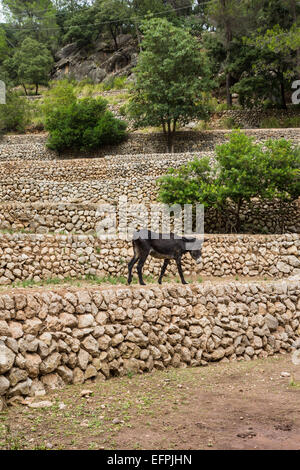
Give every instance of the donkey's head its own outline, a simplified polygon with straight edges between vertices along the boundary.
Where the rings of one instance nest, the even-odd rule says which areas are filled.
[[[203,241],[196,238],[184,238],[184,239],[186,246],[186,250],[190,253],[192,257],[196,262],[198,265],[201,261],[202,247]]]

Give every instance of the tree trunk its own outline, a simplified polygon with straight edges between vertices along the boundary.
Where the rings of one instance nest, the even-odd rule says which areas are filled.
[[[236,216],[236,233],[239,233],[241,228],[240,212],[242,204],[242,200],[240,198],[237,205]]]
[[[134,21],[135,25],[136,32],[138,43],[139,48],[140,52],[142,52],[141,39],[141,37],[137,22],[138,21]]]
[[[22,85],[24,89],[26,97],[28,95],[27,90],[25,84],[22,84]]]
[[[165,136],[167,145],[167,152],[170,153],[174,153],[174,136],[175,136],[177,120],[175,118],[173,122],[173,126],[172,127],[171,120],[168,120],[167,122],[163,119],[161,119],[161,123],[163,128],[163,132]]]
[[[173,124],[173,129],[172,127],[171,120],[168,120],[167,123],[167,130],[165,125],[163,126],[164,128],[164,130],[167,136],[167,142],[168,152],[170,153],[174,153],[174,137],[176,129],[176,119],[174,119]]]
[[[232,95],[230,91],[231,83],[231,74],[229,73],[227,73],[226,78],[226,97],[227,105],[228,107],[232,107]]]
[[[35,95],[38,95],[38,89],[39,85],[37,84],[36,83],[36,88]]]
[[[287,109],[287,106],[285,96],[284,79],[282,75],[280,83],[281,99],[281,105],[282,109]]]
[[[118,49],[118,45],[116,37],[117,37],[117,34],[115,34],[112,27],[110,25],[110,30],[113,40],[114,40],[115,48],[116,52]]]
[[[174,153],[174,134],[170,129],[167,134],[167,142],[168,152],[170,153]]]
[[[293,17],[293,22],[294,20],[295,25],[297,25],[297,0],[291,0],[291,9]],[[298,74],[300,74],[300,48],[298,48],[296,52],[297,56],[296,57],[296,69]]]
[[[230,23],[227,19],[225,25],[225,38],[226,60],[226,67],[228,67],[230,63],[230,49],[233,36]],[[230,91],[231,83],[231,76],[230,72],[226,72],[226,95],[227,105],[228,107],[232,107],[232,95]],[[224,13],[226,16],[226,0],[221,0],[221,1],[223,8]]]

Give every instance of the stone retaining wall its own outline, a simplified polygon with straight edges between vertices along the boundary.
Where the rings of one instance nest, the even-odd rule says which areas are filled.
[[[34,202],[38,201],[61,202],[65,202],[69,201],[76,202],[104,202],[113,204],[117,204],[120,195],[125,195],[133,202],[142,202],[147,203],[156,199],[156,184],[155,179],[151,176],[138,177],[100,180],[68,182],[28,179],[12,180],[8,177],[6,180],[0,181],[0,200],[3,202]]]
[[[117,155],[163,153],[167,153],[165,137],[162,133],[143,134],[133,133],[129,135],[128,140],[116,146],[106,146],[96,151],[84,153],[66,152],[62,155],[58,155],[54,152],[49,150],[45,147],[47,136],[46,134],[38,134],[16,135],[5,136],[0,142],[0,161],[6,161],[19,159],[26,160],[51,160],[57,158],[83,158],[102,157],[106,155]],[[212,131],[192,132],[178,132],[175,139],[174,151],[178,153],[195,152],[205,150],[214,150],[215,145],[227,141],[227,135],[232,131],[226,130],[216,130]],[[270,138],[276,139],[281,138],[291,139],[296,143],[300,143],[300,128],[295,129],[248,129],[244,130],[245,134],[252,136],[257,141],[264,141]]]
[[[137,215],[138,207],[135,203],[143,203],[145,212],[158,210],[160,206],[156,204],[152,206],[157,196],[153,192],[153,185],[145,178],[143,187],[139,188],[125,182],[125,187],[115,185],[115,193],[96,192],[99,186],[94,187],[95,200],[101,194],[102,200],[99,204],[76,202],[30,202],[25,204],[10,202],[0,205],[0,230],[26,231],[36,233],[58,232],[73,233],[93,233],[97,231],[97,224],[105,217],[100,212],[100,204],[105,202],[114,205],[118,204],[123,189],[128,198],[128,220],[129,224]],[[299,200],[291,205],[277,202],[262,202],[258,200],[253,200],[251,206],[245,206],[242,210],[242,231],[249,233],[300,233],[300,213]],[[233,216],[221,219],[214,209],[206,209],[205,214],[205,233],[231,233],[234,229]],[[70,194],[67,189],[71,186],[63,186],[62,183],[58,183],[67,198]],[[139,218],[139,227],[145,227],[146,222]],[[40,199],[35,195],[25,194],[34,199]],[[20,187],[20,194],[24,190]],[[118,222],[118,209],[117,211],[117,224]],[[159,231],[159,226],[154,229]],[[55,192],[51,193],[55,196]]]
[[[291,118],[300,118],[299,109],[280,110],[278,109],[274,110],[274,109],[265,110],[259,109],[232,109],[230,110],[225,110],[221,112],[215,113],[209,123],[211,127],[216,128],[224,128],[224,119],[228,118],[233,119],[234,123],[242,128],[259,128],[265,119],[273,118],[280,122],[283,126],[286,119]]]
[[[169,154],[119,155],[93,159],[54,160],[50,161],[39,161],[17,160],[0,163],[0,181],[8,181],[12,183],[22,180],[26,181],[31,180],[41,180],[61,182],[72,182],[98,180],[117,178],[128,178],[137,176],[158,176],[167,171],[171,167],[178,167],[186,163],[195,157],[200,158],[204,156],[212,156],[214,152],[203,152],[199,153]]]
[[[131,242],[120,240],[102,242],[91,235],[54,235],[14,233],[16,234],[0,234],[0,284],[4,285],[27,280],[33,280],[37,282],[51,278],[82,278],[86,276],[111,277],[128,276],[127,265],[133,254]],[[205,236],[202,254],[202,262],[197,265],[188,254],[183,259],[183,267],[185,275],[195,278],[202,276],[230,276],[269,277],[279,278],[300,274],[300,235],[294,234],[262,236],[244,235],[233,236],[227,235],[213,235]],[[162,266],[162,261],[149,257],[144,268],[144,274],[157,279]],[[172,261],[165,274],[178,276],[176,264]],[[137,276],[135,267],[133,273]]]
[[[112,376],[123,375],[129,372],[143,372],[170,367],[201,366],[213,361],[249,360],[291,351],[293,347],[299,347],[300,289],[298,282],[279,281],[268,283],[238,283],[171,286],[140,288],[117,287],[46,291],[10,291],[0,294],[0,396],[10,399],[16,396],[42,396],[46,392],[72,383],[77,384],[96,378],[104,380]]]

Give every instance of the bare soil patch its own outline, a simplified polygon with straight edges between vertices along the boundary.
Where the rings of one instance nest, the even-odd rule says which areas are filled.
[[[68,386],[64,390],[54,391],[47,396],[35,398],[33,402],[51,401],[53,406],[46,408],[32,408],[22,405],[12,406],[0,413],[0,449],[163,449],[300,449],[300,366],[293,365],[290,355],[282,355],[262,360],[211,364],[207,367],[172,369],[141,375],[132,375],[108,380]],[[81,391],[88,389],[93,393],[88,397],[81,397]],[[283,371],[291,376],[280,376]]]

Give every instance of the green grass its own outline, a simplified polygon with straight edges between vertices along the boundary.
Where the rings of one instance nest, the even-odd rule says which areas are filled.
[[[64,279],[56,278],[50,278],[45,280],[39,281],[34,281],[33,279],[29,279],[12,283],[11,287],[27,288],[28,287],[37,287],[68,284],[73,285],[79,287],[86,283],[89,283],[93,285],[111,284],[112,285],[127,285],[127,277],[123,276],[110,276],[100,277],[93,275],[84,275],[86,276],[73,278],[74,277],[65,277]],[[148,283],[156,283],[157,281],[153,276],[144,276],[144,280]],[[133,278],[132,284],[137,284],[139,279]]]
[[[279,117],[273,116],[262,119],[260,126],[262,128],[299,128],[300,126],[300,116],[289,117],[282,119],[277,118]]]
[[[222,122],[222,127],[224,127],[226,129],[236,129],[244,127],[242,125],[237,123],[234,119],[235,118],[229,117],[225,117],[227,118],[223,118],[221,122]]]

